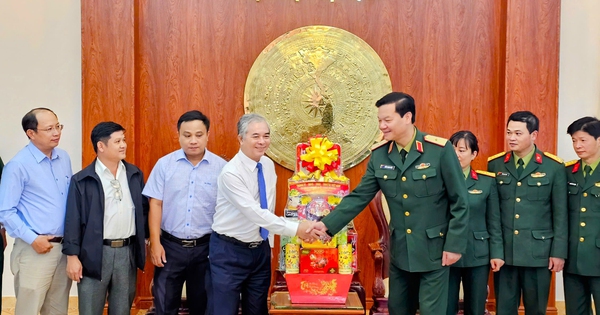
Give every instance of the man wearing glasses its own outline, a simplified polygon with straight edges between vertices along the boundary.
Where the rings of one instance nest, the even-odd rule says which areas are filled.
[[[11,236],[16,239],[11,256],[11,270],[14,274],[16,301],[15,314],[67,314],[69,291],[72,283],[66,274],[66,257],[61,253],[64,225],[64,220],[67,192],[72,173],[70,158],[66,151],[57,148],[63,127],[54,112],[46,108],[35,108],[27,113],[22,120],[22,126],[30,142],[9,161],[4,168],[0,185],[0,221]]]
[[[115,122],[102,122],[94,127],[91,134],[92,144],[98,158],[88,166],[73,176],[69,189],[65,222],[65,237],[62,251],[67,257],[67,276],[78,284],[79,310],[81,314],[102,314],[107,299],[109,314],[129,314],[134,299],[136,286],[136,267],[143,270],[145,262],[144,231],[145,216],[148,210],[148,200],[142,195],[144,175],[139,168],[124,161],[126,154],[125,128]]]

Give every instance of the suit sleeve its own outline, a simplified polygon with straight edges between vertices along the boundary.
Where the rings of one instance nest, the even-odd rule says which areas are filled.
[[[560,169],[557,169],[552,188],[552,209],[553,221],[554,239],[550,253],[550,257],[567,259],[568,229],[567,190],[567,184],[566,173],[564,170],[564,165],[560,164]]]
[[[368,163],[366,172],[358,185],[349,195],[344,197],[341,202],[330,214],[325,217],[322,221],[326,226],[330,234],[333,235],[340,231],[344,227],[366,207],[378,192],[380,188],[377,180],[374,174],[373,159],[373,155]]]
[[[67,198],[67,202],[65,219],[64,234],[62,253],[66,255],[79,255],[81,247],[81,206],[81,194],[78,183],[75,179],[75,177],[72,177]]]
[[[504,259],[504,254],[502,234],[500,210],[499,207],[499,200],[496,182],[495,179],[491,178],[490,193],[486,201],[486,220],[488,232],[490,235],[490,241],[489,245],[490,249],[490,259]]]
[[[459,162],[450,142],[447,142],[442,152],[441,161],[442,175],[446,189],[449,206],[450,217],[446,239],[444,246],[444,251],[455,253],[465,253],[467,244],[466,238],[468,233],[467,228],[469,219],[468,214],[467,188]]]

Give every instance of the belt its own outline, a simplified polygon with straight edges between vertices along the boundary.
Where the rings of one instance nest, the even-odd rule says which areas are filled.
[[[48,240],[48,241],[52,243],[62,243],[63,241],[63,237],[54,237]]]
[[[119,248],[127,246],[133,243],[135,236],[130,236],[129,238],[121,239],[104,239],[103,241],[103,245],[109,246],[113,248]]]
[[[206,234],[203,236],[199,238],[193,239],[182,239],[172,235],[169,233],[163,230],[161,230],[161,236],[166,239],[172,241],[181,245],[186,248],[188,248],[200,246],[205,244],[209,242],[210,238],[210,233]]]
[[[215,232],[213,233],[220,239],[234,244],[240,246],[250,248],[256,248],[260,246],[264,241],[258,241],[252,242],[246,243],[248,242],[243,242],[233,237],[228,236],[220,234],[219,234]]]

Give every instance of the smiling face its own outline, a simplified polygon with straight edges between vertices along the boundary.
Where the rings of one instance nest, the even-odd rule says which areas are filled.
[[[112,133],[110,137],[106,142],[100,141],[97,143],[98,153],[99,158],[104,161],[118,162],[126,158],[126,154],[127,144],[125,138],[124,131],[117,131]]]
[[[203,121],[199,120],[192,120],[190,121],[182,122],[179,129],[179,139],[180,145],[189,161],[201,161],[204,155],[208,140],[209,133]]]
[[[591,135],[584,131],[580,130],[572,134],[572,142],[574,150],[579,158],[583,160],[586,164],[592,164],[597,161],[600,156],[600,137],[596,139]]]
[[[412,132],[413,128],[412,119],[412,113],[408,112],[402,118],[396,110],[395,104],[386,104],[378,107],[378,114],[379,128],[383,134],[383,138],[388,141],[392,140],[398,142],[404,137]]]
[[[471,162],[474,160],[477,155],[477,151],[473,151],[466,145],[466,141],[464,139],[460,139],[456,145],[455,144],[454,149],[456,153],[462,169],[465,169],[470,166]]]
[[[30,129],[26,132],[32,143],[41,151],[47,155],[49,155],[54,148],[58,146],[62,133],[60,124],[56,115],[48,110],[41,110],[36,113],[36,117],[38,124],[36,130]]]
[[[523,157],[529,153],[533,150],[535,141],[537,137],[538,132],[537,130],[529,133],[527,126],[525,122],[515,121],[509,121],[507,127],[506,138],[507,144],[510,150],[514,152],[518,157]]]
[[[260,159],[266,152],[269,147],[270,143],[270,130],[266,122],[262,121],[255,121],[248,124],[247,132],[242,136],[238,136],[238,140],[240,141],[240,148],[243,153],[251,159],[258,162]]]

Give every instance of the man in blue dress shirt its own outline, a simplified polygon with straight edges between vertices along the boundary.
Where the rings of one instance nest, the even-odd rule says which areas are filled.
[[[36,108],[27,113],[22,120],[22,126],[30,142],[9,161],[4,168],[0,189],[0,219],[10,236],[16,238],[11,257],[11,270],[14,275],[16,300],[15,314],[22,315],[39,314],[67,314],[69,292],[72,282],[66,275],[66,257],[61,253],[67,193],[72,173],[70,158],[66,151],[57,148],[63,127],[54,112],[46,108]]]
[[[177,124],[181,149],[173,152],[159,159],[152,171],[143,192],[150,200],[149,223],[151,260],[155,267],[153,292],[156,315],[176,314],[180,305],[183,285],[185,281],[190,314],[211,314],[210,306],[206,313],[208,301],[206,288],[210,288],[210,273],[208,257],[211,228],[215,211],[217,188],[217,178],[226,161],[206,149],[209,133],[209,119],[199,111],[195,110],[183,113]]]

